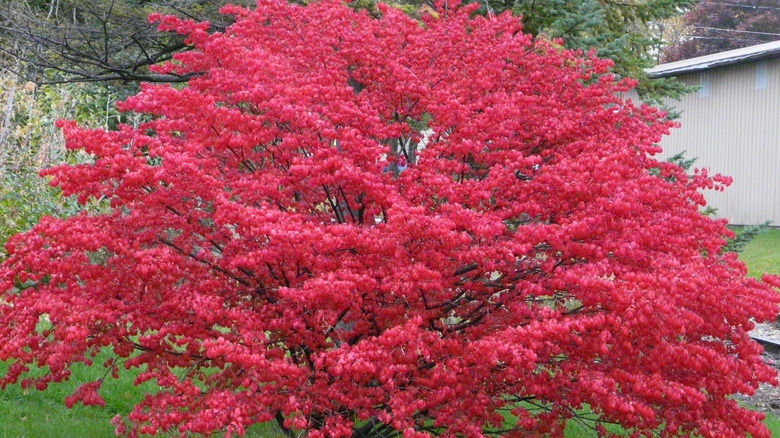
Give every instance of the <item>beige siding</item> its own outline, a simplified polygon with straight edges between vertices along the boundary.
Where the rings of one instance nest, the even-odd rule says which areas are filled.
[[[726,218],[734,224],[756,224],[770,219],[775,226],[780,224],[780,59],[725,67],[679,77],[688,84],[705,86],[702,90],[687,95],[675,105],[682,113],[681,119],[682,127],[673,131],[671,135],[662,141],[666,157],[685,150],[688,158],[698,157],[695,167],[706,167],[712,172],[731,176],[734,180],[732,186],[724,192],[709,192],[705,194],[711,206],[718,210],[717,216]]]

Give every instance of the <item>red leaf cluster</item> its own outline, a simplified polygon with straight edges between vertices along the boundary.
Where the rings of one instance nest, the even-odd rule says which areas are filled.
[[[108,348],[117,358],[105,364],[115,374],[140,367],[138,382],[157,381],[162,392],[147,397],[116,430],[132,434],[164,431],[241,433],[251,424],[276,420],[286,430],[307,430],[310,437],[380,436],[559,436],[573,418],[605,433],[604,424],[615,422],[638,435],[725,437],[769,437],[759,415],[742,408],[728,396],[776,379],[747,334],[754,322],[776,316],[778,282],[749,279],[736,256],[722,253],[726,224],[701,215],[702,189],[720,189],[729,181],[700,171],[691,176],[675,165],[654,159],[660,137],[672,126],[660,111],[619,98],[631,84],[611,76],[609,61],[568,51],[525,35],[512,15],[474,16],[472,7],[446,7],[418,22],[389,7],[377,18],[330,0],[305,7],[269,0],[252,10],[227,8],[237,21],[223,33],[209,33],[204,25],[160,16],[162,28],[186,33],[193,48],[162,69],[196,76],[184,87],[146,85],[121,108],[152,116],[143,125],[109,132],[62,123],[69,147],[93,154],[93,164],[59,167],[45,172],[67,195],[110,200],[111,212],[48,220],[9,241],[10,258],[0,267],[0,359],[13,362],[0,384],[17,383],[31,365],[47,366],[45,376],[24,380],[41,386],[68,378],[70,366]],[[93,381],[68,400],[102,404]]]

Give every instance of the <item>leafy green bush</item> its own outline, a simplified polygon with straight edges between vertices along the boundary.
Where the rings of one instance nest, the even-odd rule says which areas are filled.
[[[86,162],[92,159],[86,154],[66,151],[61,132],[55,125],[57,119],[66,118],[76,120],[88,126],[115,128],[122,117],[113,104],[120,91],[109,88],[82,84],[67,84],[56,86],[37,86],[33,83],[20,81],[8,73],[0,75],[0,160],[0,261],[5,257],[4,244],[10,236],[28,230],[44,216],[68,217],[84,209],[73,200],[64,198],[60,190],[50,187],[47,180],[37,175],[41,169],[63,162],[75,163]],[[96,204],[87,208],[98,208]]]

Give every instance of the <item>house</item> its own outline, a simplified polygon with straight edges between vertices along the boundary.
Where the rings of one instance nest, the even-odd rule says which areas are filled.
[[[773,225],[780,226],[780,41],[764,44],[656,66],[647,71],[652,78],[676,77],[687,85],[699,86],[698,91],[687,94],[678,102],[670,102],[681,114],[682,127],[675,130],[661,142],[666,157],[685,150],[687,158],[698,158],[693,167],[706,167],[713,173],[719,173],[733,177],[734,183],[724,192],[705,192],[709,205],[717,209],[717,217],[727,218],[731,223],[745,225],[772,221]]]

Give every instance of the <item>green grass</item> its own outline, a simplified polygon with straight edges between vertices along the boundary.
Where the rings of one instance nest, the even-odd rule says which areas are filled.
[[[80,366],[74,368],[72,378],[67,382],[52,384],[43,392],[35,390],[25,390],[18,385],[10,386],[0,393],[0,437],[69,437],[73,436],[94,437],[112,436],[113,428],[110,422],[112,417],[118,413],[127,413],[132,405],[142,399],[144,392],[153,389],[148,387],[133,387],[132,382],[133,376],[128,376],[125,382],[106,380],[106,388],[100,393],[106,395],[106,408],[85,407],[78,405],[68,410],[64,405],[64,398],[71,394],[78,385],[101,378],[104,372],[99,366],[88,367]],[[3,363],[2,369],[3,373],[8,366]]]
[[[109,437],[113,435],[113,427],[110,422],[112,416],[109,411],[92,408],[78,407],[68,410],[58,401],[48,394],[36,392],[24,394],[17,391],[9,390],[4,393],[0,401],[0,438],[24,438],[49,437],[53,438],[86,437]]]
[[[18,385],[10,386],[0,393],[0,438],[101,438],[114,436],[114,427],[111,423],[112,418],[118,414],[125,416],[132,410],[133,406],[140,402],[146,394],[155,392],[156,388],[151,381],[135,387],[133,381],[139,372],[126,372],[117,379],[106,377],[100,392],[106,402],[106,407],[85,407],[79,404],[70,409],[65,407],[64,401],[79,385],[105,377],[105,369],[100,366],[109,356],[101,354],[94,361],[96,365],[89,367],[81,365],[74,367],[70,381],[50,385],[45,391],[25,390]],[[272,425],[258,425],[251,428],[245,436],[249,438],[268,438],[281,436]],[[7,364],[0,363],[0,376],[7,368]]]
[[[758,278],[764,273],[780,274],[780,229],[775,228],[759,234],[747,245],[745,249],[740,255],[740,259],[745,262],[748,267],[748,275]]]
[[[767,414],[767,418],[763,421],[771,431],[773,437],[780,437],[780,417],[773,414]]]

